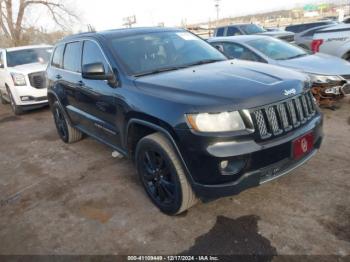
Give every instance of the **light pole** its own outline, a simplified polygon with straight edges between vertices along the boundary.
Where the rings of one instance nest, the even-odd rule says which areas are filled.
[[[220,1],[222,0],[214,0],[215,4],[216,11],[217,15],[217,25],[219,20],[220,5]]]

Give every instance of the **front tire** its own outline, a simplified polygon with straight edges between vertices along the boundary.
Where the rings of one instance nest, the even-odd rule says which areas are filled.
[[[174,215],[182,213],[197,203],[197,198],[192,190],[192,188],[187,179],[181,163],[172,145],[166,137],[159,133],[155,133],[142,138],[137,145],[135,158],[138,172],[142,183],[148,195],[156,206],[164,213],[170,215]]]
[[[19,115],[23,114],[23,111],[21,107],[17,105],[10,90],[9,91],[9,87],[7,90],[10,101],[10,103],[12,110],[15,115]]]
[[[58,102],[54,102],[51,109],[53,114],[54,119],[57,131],[62,141],[66,143],[73,143],[78,141],[82,139],[83,134],[79,130],[75,128],[70,124],[66,118],[66,117]]]
[[[0,90],[0,103],[4,105],[7,104],[9,103],[4,99],[2,92],[1,94],[1,92]]]

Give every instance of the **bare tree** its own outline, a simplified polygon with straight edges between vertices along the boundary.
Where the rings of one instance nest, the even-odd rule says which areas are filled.
[[[4,0],[0,0],[0,28],[5,36],[11,40],[13,45],[16,46],[21,44],[22,36],[25,29],[24,24],[24,19],[27,11],[30,7],[39,6],[45,7],[48,11],[52,18],[55,23],[64,29],[65,29],[66,23],[69,18],[77,19],[76,15],[71,11],[66,8],[62,1],[50,0],[15,0],[20,3],[14,5],[14,0]]]

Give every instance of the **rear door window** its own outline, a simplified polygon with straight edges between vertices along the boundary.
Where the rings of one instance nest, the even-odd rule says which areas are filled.
[[[66,44],[63,61],[63,68],[66,70],[79,73],[81,72],[81,60],[82,46],[82,42],[74,42]]]
[[[63,55],[64,49],[64,45],[60,45],[58,46],[57,46],[54,52],[51,64],[53,67],[62,68]]]
[[[241,35],[241,34],[240,30],[236,27],[228,27],[227,31],[226,36],[230,36]]]
[[[218,28],[216,34],[217,37],[221,36],[225,36],[224,35],[225,28]]]
[[[232,58],[243,60],[253,61],[258,62],[263,62],[263,59],[247,48],[241,45],[235,43],[227,42],[225,43],[223,43],[224,52],[229,58],[234,59]]]

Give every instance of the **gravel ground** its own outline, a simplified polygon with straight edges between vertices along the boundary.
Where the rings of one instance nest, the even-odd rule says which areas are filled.
[[[62,144],[56,133],[51,114],[47,108],[15,117],[8,106],[0,105],[0,254],[189,254],[265,254],[267,261],[271,261],[273,255],[279,254],[302,255],[336,255],[348,260],[350,252],[350,99],[342,101],[341,108],[335,111],[325,110],[325,139],[321,151],[308,163],[291,174],[274,181],[244,192],[237,196],[225,198],[206,204],[199,204],[184,214],[176,217],[169,217],[159,212],[148,199],[139,181],[133,164],[128,159],[113,159],[109,148],[89,138],[71,145]]]

